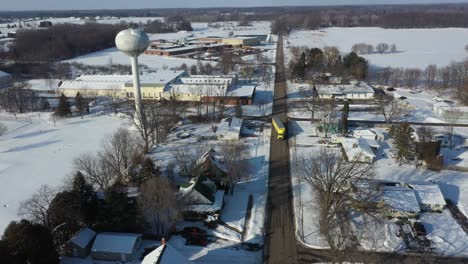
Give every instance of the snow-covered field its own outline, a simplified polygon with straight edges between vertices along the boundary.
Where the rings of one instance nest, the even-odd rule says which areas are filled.
[[[71,118],[57,121],[55,127],[49,119],[50,113],[39,113],[20,115],[16,119],[11,115],[1,113],[0,121],[8,126],[8,133],[0,137],[0,181],[3,187],[0,193],[0,232],[1,234],[10,221],[18,218],[17,212],[20,202],[30,197],[41,185],[46,184],[52,187],[58,187],[63,183],[64,179],[73,173],[73,159],[85,152],[96,152],[100,147],[100,142],[105,136],[113,133],[116,128],[129,125],[125,120],[110,116],[97,116],[81,118]]]
[[[445,66],[449,64],[453,61],[460,61],[467,57],[464,47],[467,43],[468,29],[464,28],[405,29],[386,29],[371,27],[341,28],[334,27],[316,31],[307,30],[293,31],[287,40],[290,46],[305,46],[312,47],[337,46],[342,53],[347,53],[351,51],[351,47],[357,43],[364,43],[374,45],[374,46],[381,42],[391,44],[396,44],[398,51],[397,53],[363,55],[368,60],[372,66],[384,67],[388,66],[409,68],[414,67],[422,69],[431,64],[435,64],[439,66]]]

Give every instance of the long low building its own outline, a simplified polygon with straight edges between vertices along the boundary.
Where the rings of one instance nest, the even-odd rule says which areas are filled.
[[[374,88],[370,85],[362,81],[353,81],[348,84],[326,85],[316,85],[316,87],[319,98],[324,99],[340,99],[345,100],[343,99],[364,100],[373,99],[375,92]]]
[[[59,91],[69,97],[74,97],[79,92],[86,97],[107,96],[125,98],[134,98],[134,89],[131,75],[83,75],[73,80],[67,80],[59,82]],[[159,99],[164,98],[164,90],[167,86],[176,81],[176,79],[187,75],[186,71],[160,71],[146,75],[142,75],[140,78],[141,86],[141,91],[143,99]]]
[[[219,76],[199,75],[195,75],[189,76],[187,72],[183,71],[158,71],[158,72],[146,75],[142,75],[140,79],[141,85],[141,95],[144,100],[165,100],[174,99],[179,101],[192,102],[218,102],[227,105],[252,105],[256,88],[255,84],[243,84],[239,82],[237,75],[223,75]],[[130,99],[134,99],[134,89],[131,75],[84,75],[72,80],[67,80],[59,82],[59,91],[69,97],[75,97],[78,92],[86,97],[91,97],[106,96]]]
[[[208,44],[190,45],[162,46],[155,46],[148,48],[145,52],[145,54],[165,56],[171,56],[187,54],[193,53],[201,51],[203,52],[210,51],[214,50],[220,52],[226,48],[231,46],[222,43],[220,44],[216,43],[214,44]]]

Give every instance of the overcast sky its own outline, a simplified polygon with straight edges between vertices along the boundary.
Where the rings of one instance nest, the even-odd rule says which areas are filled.
[[[257,6],[275,6],[294,5],[298,6],[309,5],[352,5],[375,4],[407,4],[436,3],[459,3],[468,2],[468,0],[375,0],[231,0],[227,1],[223,0],[170,0],[166,1],[160,0],[0,0],[0,10],[4,11],[9,10],[68,10],[91,9],[129,9],[152,8],[169,8],[186,7],[190,8],[203,7],[231,7],[248,6],[246,7]]]

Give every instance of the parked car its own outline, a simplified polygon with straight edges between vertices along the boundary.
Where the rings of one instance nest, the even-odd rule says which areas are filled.
[[[394,91],[396,91],[396,88],[392,87],[389,87],[385,90],[393,92]]]
[[[182,236],[186,239],[186,245],[191,245],[206,246],[208,243],[207,234],[206,230],[201,229],[193,226],[194,227],[185,227],[182,232]]]
[[[400,100],[404,100],[408,98],[404,96],[400,96],[399,98]]]

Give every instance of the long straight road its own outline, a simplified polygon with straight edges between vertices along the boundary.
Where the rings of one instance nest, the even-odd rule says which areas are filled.
[[[287,140],[280,140],[276,139],[276,132],[272,129],[270,155],[270,171],[268,185],[269,190],[268,194],[267,203],[266,241],[265,246],[265,263],[286,264],[293,264],[297,263],[297,251],[295,235],[294,212],[292,202],[292,191],[290,178],[289,155],[289,148]],[[273,117],[276,117],[285,122],[287,121],[287,101],[286,82],[284,66],[283,45],[282,37],[279,37],[277,49],[276,62],[275,91],[273,106]]]

